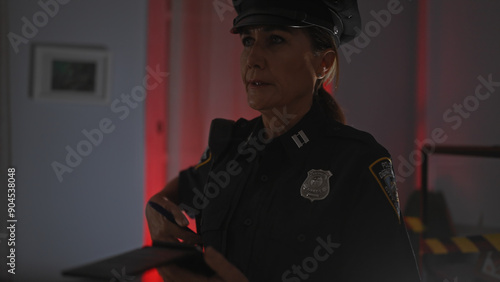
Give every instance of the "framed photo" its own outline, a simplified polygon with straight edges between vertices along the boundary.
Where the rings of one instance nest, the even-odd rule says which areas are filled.
[[[61,46],[53,45],[34,45],[33,55],[32,84],[32,92],[34,100],[55,100],[82,103],[105,104],[109,102],[110,95],[109,90],[110,68],[110,54],[105,48],[95,47]]]

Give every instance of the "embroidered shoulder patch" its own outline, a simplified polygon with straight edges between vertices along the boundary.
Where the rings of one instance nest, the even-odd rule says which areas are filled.
[[[395,175],[393,169],[392,162],[390,158],[385,157],[379,159],[370,165],[369,168],[371,172],[377,181],[385,195],[389,201],[397,215],[400,222],[400,212],[399,199],[396,184],[396,180]]]

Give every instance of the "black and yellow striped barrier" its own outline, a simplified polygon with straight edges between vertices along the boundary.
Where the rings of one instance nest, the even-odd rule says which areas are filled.
[[[500,252],[500,233],[493,234],[489,234],[461,237],[452,237],[447,239],[429,238],[424,238],[422,248],[423,254],[432,254],[436,255],[445,254],[462,253],[464,254],[481,252],[496,251]]]
[[[414,233],[422,233],[424,230],[425,229],[423,224],[420,218],[418,217],[405,216],[404,219],[404,220],[409,231],[411,231]]]
[[[423,244],[421,249],[424,254],[434,254],[436,255],[443,254],[464,253],[462,254],[495,251],[500,252],[500,233],[496,233],[494,234],[487,234],[463,237],[453,237],[445,239],[439,238],[426,238],[422,239]],[[406,216],[404,219],[408,230],[414,233],[420,234],[426,229],[419,217],[414,217]]]

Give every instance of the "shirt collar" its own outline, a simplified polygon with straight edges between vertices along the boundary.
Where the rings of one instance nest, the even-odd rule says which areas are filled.
[[[307,154],[314,141],[326,135],[331,135],[334,130],[338,129],[341,124],[336,121],[325,113],[320,103],[314,99],[310,109],[299,122],[286,132],[267,143],[266,149],[270,149],[277,145],[281,145],[290,159],[293,159]],[[257,138],[259,144],[266,145],[263,133],[264,129],[262,117],[259,117],[256,122],[251,133],[246,140],[248,142],[252,138]]]

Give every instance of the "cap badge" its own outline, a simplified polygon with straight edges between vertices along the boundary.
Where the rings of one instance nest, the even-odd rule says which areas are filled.
[[[311,201],[325,199],[328,195],[330,191],[329,179],[333,174],[329,171],[312,169],[308,172],[308,176],[302,185],[300,190],[301,196]]]
[[[334,26],[333,30],[334,34],[334,35],[338,35],[339,31],[337,26]]]

